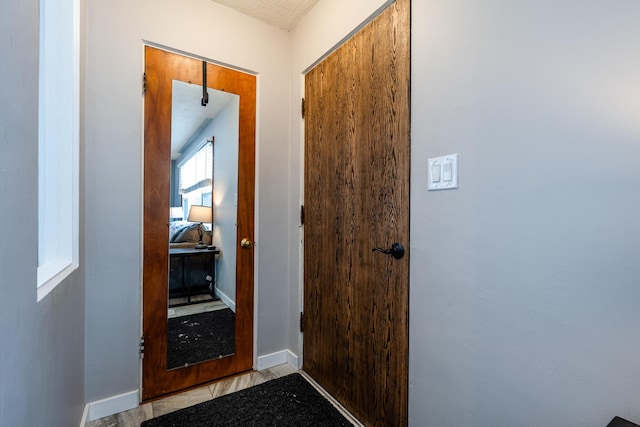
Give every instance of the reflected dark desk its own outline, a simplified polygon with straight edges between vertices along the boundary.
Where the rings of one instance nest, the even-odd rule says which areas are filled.
[[[207,268],[201,274],[210,276],[208,291],[211,297],[215,299],[215,291],[212,286],[215,282],[215,259],[216,255],[220,254],[220,249],[217,248],[212,250],[206,249],[184,248],[169,248],[170,263],[175,259],[181,260],[181,268],[180,272],[181,282],[181,287],[172,290],[171,286],[169,286],[169,298],[182,297],[186,297],[187,301],[181,304],[172,304],[171,307],[182,305],[190,304],[194,289],[192,285],[192,263],[195,257],[204,258],[208,258],[211,260],[202,262]]]

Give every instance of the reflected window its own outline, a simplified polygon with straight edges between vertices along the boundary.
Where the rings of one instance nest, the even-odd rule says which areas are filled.
[[[205,140],[203,145],[196,151],[191,156],[187,156],[183,161],[178,164],[179,188],[179,193],[182,197],[183,217],[187,217],[190,206],[195,205],[212,206],[212,188],[213,166],[213,143]]]

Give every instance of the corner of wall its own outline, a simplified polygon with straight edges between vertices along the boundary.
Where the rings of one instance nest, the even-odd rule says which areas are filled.
[[[283,350],[262,356],[258,356],[257,365],[257,370],[262,371],[276,366],[281,365],[286,363],[292,367],[296,370],[300,369],[299,362],[299,357],[294,353],[290,350],[286,349],[288,350]]]

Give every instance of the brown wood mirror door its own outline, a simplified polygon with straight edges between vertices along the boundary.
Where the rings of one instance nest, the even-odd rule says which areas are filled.
[[[145,73],[146,79],[144,133],[143,337],[145,346],[142,367],[142,399],[146,400],[251,369],[253,365],[253,339],[254,249],[252,245],[240,245],[244,238],[252,242],[254,233],[255,156],[256,76],[151,47],[145,47]],[[200,129],[186,130],[194,135],[182,147],[181,157],[176,157],[175,143],[172,150],[172,117],[176,118],[176,98],[195,89],[201,92],[194,102],[199,103],[205,97],[201,87],[204,80],[213,105],[221,98],[220,105],[234,105],[237,128],[228,127],[237,137],[237,147],[232,154],[218,153],[215,135],[199,140]],[[203,335],[209,335],[208,330],[195,329],[186,334],[199,334],[189,344],[197,347],[181,348],[177,358],[172,337],[176,325],[182,324],[191,327],[208,325],[201,317],[213,313],[229,313],[227,321],[230,346],[223,350],[215,349],[200,359],[190,357],[202,349]],[[225,178],[218,176],[219,169],[237,162],[236,175]],[[225,228],[220,224],[231,204],[233,208],[230,228]],[[215,172],[214,152],[225,163]],[[236,285],[225,288],[219,276],[234,281]],[[221,317],[205,318],[213,325],[224,323]],[[200,178],[189,181],[193,170],[200,170]],[[224,195],[224,199],[231,202],[224,206],[216,204]],[[189,313],[175,320],[176,311]],[[214,120],[206,117],[200,128]],[[177,217],[185,224],[172,222]],[[227,188],[220,186],[226,178]],[[182,169],[177,173],[177,161]],[[202,269],[200,276],[194,271]]]

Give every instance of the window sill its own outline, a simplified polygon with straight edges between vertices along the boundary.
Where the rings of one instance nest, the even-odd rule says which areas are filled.
[[[53,265],[51,264],[38,268],[38,277],[37,300],[39,302],[45,298],[50,293],[75,270],[80,266],[76,263],[58,263]]]

